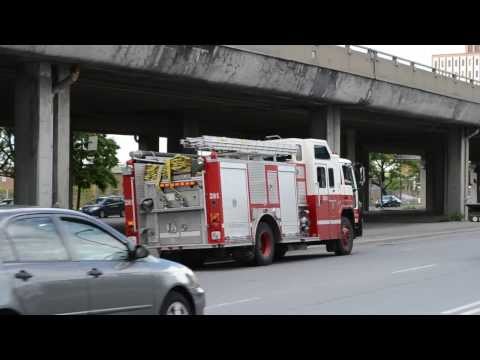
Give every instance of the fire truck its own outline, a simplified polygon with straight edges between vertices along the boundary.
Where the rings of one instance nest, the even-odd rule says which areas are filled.
[[[362,217],[357,187],[363,184],[364,171],[353,166],[350,160],[344,159],[333,153],[325,140],[270,137],[265,140],[252,140],[210,136],[181,139],[182,145],[191,153],[177,154],[142,151],[131,152],[123,175],[126,233],[134,241],[145,246],[162,257],[169,257],[193,267],[202,263],[208,258],[228,256],[242,263],[256,265],[267,265],[282,257],[290,250],[304,249],[311,245],[326,245],[327,251],[340,255],[351,254],[354,238],[362,235]],[[358,185],[356,177],[361,177]]]

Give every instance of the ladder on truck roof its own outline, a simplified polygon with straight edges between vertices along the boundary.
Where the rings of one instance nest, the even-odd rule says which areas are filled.
[[[277,144],[269,141],[232,138],[212,136],[201,136],[199,137],[188,137],[181,140],[181,144],[186,148],[192,148],[198,151],[214,151],[222,155],[234,155],[257,156],[270,156],[274,157],[279,156],[287,156],[297,154],[297,148],[295,144]]]

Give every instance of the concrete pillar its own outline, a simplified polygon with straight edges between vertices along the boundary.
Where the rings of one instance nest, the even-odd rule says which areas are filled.
[[[139,150],[150,151],[154,151],[158,152],[159,150],[159,136],[149,135],[139,135],[138,138],[138,148]]]
[[[420,167],[420,193],[419,191],[420,205],[421,205],[426,208],[426,169],[423,160],[422,163]]]
[[[15,148],[16,152],[15,167],[15,203],[22,205],[37,205],[47,207],[52,206],[53,181],[53,117],[52,94],[52,73],[50,64],[44,63],[29,63],[20,65],[17,69],[15,88]]]
[[[453,129],[448,133],[446,162],[445,170],[446,172],[445,176],[446,180],[445,193],[445,212],[447,215],[460,214],[464,215],[465,211],[464,203],[466,172],[466,160],[465,131],[462,127],[458,129]]]
[[[310,133],[309,137],[319,139],[326,139],[331,150],[336,154],[340,154],[341,149],[340,145],[341,125],[341,110],[338,106],[330,105],[321,111],[316,111],[311,114]]]
[[[346,158],[353,162],[354,164],[356,161],[356,134],[354,129],[347,129],[346,132]]]
[[[70,171],[71,136],[70,129],[70,87],[66,87],[55,95],[53,100],[53,187],[52,204],[57,207],[66,208],[70,208],[70,178],[69,180]],[[68,67],[60,65],[56,67],[54,77],[56,82],[61,81],[71,74]]]
[[[180,140],[186,137],[195,137],[200,136],[199,122],[195,119],[191,119],[181,118],[176,120],[176,124],[181,124],[174,127],[169,127],[168,131],[168,135],[167,146],[168,152],[177,153],[190,153],[194,151],[189,149],[184,149],[182,145],[180,144]]]

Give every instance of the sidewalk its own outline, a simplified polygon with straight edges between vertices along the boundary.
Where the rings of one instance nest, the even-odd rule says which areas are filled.
[[[363,236],[358,240],[358,244],[375,242],[399,240],[404,239],[413,238],[428,237],[453,233],[466,232],[473,232],[480,231],[480,223],[476,223],[463,221],[461,222],[445,222],[423,223],[364,223],[364,229]]]

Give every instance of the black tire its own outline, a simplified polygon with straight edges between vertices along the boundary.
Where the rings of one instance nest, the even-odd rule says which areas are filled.
[[[194,313],[191,305],[184,295],[176,291],[171,291],[164,300],[160,311],[160,315],[193,315]],[[179,310],[183,309],[186,313],[179,313],[175,314],[171,313],[172,311],[172,305],[174,310]]]
[[[276,246],[274,254],[274,260],[278,260],[283,259],[288,250],[288,248],[286,245],[280,244]]]
[[[350,221],[347,217],[341,217],[341,229],[340,234],[341,238],[336,240],[336,244],[335,255],[349,255],[352,251],[354,235],[354,231],[352,225]]]
[[[258,266],[263,266],[271,264],[273,262],[275,254],[275,240],[274,235],[272,230],[268,224],[264,222],[260,222],[257,228],[255,245],[254,254],[254,264]]]

